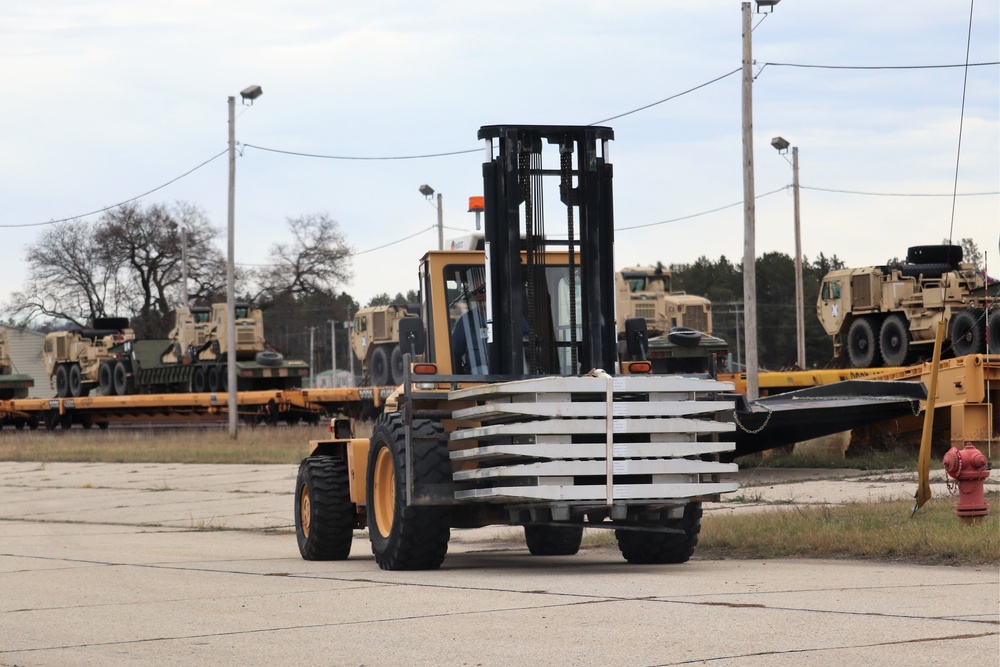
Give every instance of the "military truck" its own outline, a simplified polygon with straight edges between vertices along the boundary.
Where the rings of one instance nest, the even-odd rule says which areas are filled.
[[[113,377],[115,365],[120,359],[111,349],[124,342],[134,340],[134,332],[130,329],[127,317],[94,318],[91,328],[52,332],[47,334],[43,342],[43,360],[50,383],[57,397],[77,397],[86,396],[97,387],[105,388],[105,380],[110,383]]]
[[[104,396],[156,393],[218,392],[228,390],[226,316],[226,304],[177,309],[175,326],[168,339],[137,339],[125,318],[97,318],[93,328],[50,333],[43,342],[43,359],[57,397],[85,396],[95,389]],[[301,361],[289,361],[264,342],[262,312],[240,302],[236,307],[236,360],[239,391],[298,388],[309,373],[309,366]]]
[[[904,263],[832,271],[824,277],[817,302],[817,315],[833,342],[834,360],[839,365],[860,368],[876,366],[904,366],[920,358],[930,359],[938,321],[944,321],[946,334],[945,351],[951,357],[985,352],[987,317],[985,279],[972,264],[963,262],[962,247],[953,245],[910,246]],[[998,349],[996,339],[1000,338],[1000,311],[993,311],[989,318],[991,349]]]
[[[645,318],[649,337],[663,336],[675,328],[686,328],[706,334],[712,334],[711,303],[707,299],[680,291],[672,291],[672,271],[659,264],[655,266],[627,267],[618,272],[615,279],[616,285],[618,334],[621,338],[625,335],[624,323],[630,317],[640,317]]]
[[[9,355],[9,344],[6,329],[0,327],[0,400],[27,398],[30,388],[34,386],[34,379],[28,375],[14,373],[13,363]]]
[[[354,354],[361,361],[363,381],[375,386],[396,385],[402,383],[403,371],[402,352],[399,347],[398,324],[403,318],[418,317],[419,305],[384,305],[368,307],[359,310],[355,316],[351,336],[351,346]]]
[[[167,340],[127,341],[113,351],[121,355],[126,374],[125,385],[115,382],[113,393],[192,392],[196,393],[228,391],[227,361],[228,357],[227,303],[208,305],[175,310],[176,323]],[[288,360],[266,343],[263,333],[263,316],[261,310],[252,308],[246,303],[236,303],[235,307],[236,347],[234,353],[237,370],[238,390],[243,391],[298,388],[309,373],[309,366],[305,362]]]

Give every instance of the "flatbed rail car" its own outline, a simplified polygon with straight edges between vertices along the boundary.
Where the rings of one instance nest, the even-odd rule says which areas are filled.
[[[0,401],[0,425],[13,426],[18,429],[57,428],[70,428],[77,424],[85,428],[105,428],[112,423],[191,421],[225,421],[228,417],[228,395],[224,393],[199,393],[195,394],[153,394],[59,398],[16,399]],[[378,410],[394,388],[355,387],[350,388],[300,389],[239,392],[237,398],[240,419],[252,424],[303,421],[315,423],[325,414],[343,414],[362,419]]]

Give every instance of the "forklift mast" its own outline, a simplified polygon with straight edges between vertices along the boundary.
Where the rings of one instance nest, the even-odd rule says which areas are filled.
[[[615,137],[612,128],[593,126],[493,125],[480,127],[478,138],[485,140],[487,160],[483,164],[484,189],[489,366],[490,372],[505,375],[577,375],[599,368],[614,374],[617,351],[614,298],[612,169],[607,144]],[[551,195],[547,197],[542,184],[558,178],[558,202],[562,204],[565,229],[546,229],[545,207],[559,209]],[[568,252],[569,265],[556,271],[546,265],[546,251]]]

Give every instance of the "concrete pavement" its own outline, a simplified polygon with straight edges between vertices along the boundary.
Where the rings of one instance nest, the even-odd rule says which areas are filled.
[[[996,568],[936,567],[812,560],[722,561],[695,560],[680,566],[629,566],[613,548],[589,549],[574,557],[532,558],[511,529],[456,530],[442,570],[433,572],[383,572],[374,565],[366,537],[360,533],[349,561],[321,563],[301,561],[291,532],[295,466],[0,463],[0,666],[53,665],[521,665],[941,665],[961,660],[980,665],[998,665],[999,576]],[[913,481],[840,470],[799,473],[765,471],[743,492],[741,501],[712,507],[710,511],[738,511],[780,503],[841,502],[861,494],[877,500],[913,492]],[[792,476],[813,476],[807,483]]]

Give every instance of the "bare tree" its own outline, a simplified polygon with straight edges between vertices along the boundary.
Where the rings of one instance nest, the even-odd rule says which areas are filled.
[[[348,244],[336,221],[332,220],[327,213],[314,213],[287,220],[293,240],[290,244],[274,244],[269,251],[269,261],[272,266],[262,272],[259,277],[263,290],[274,298],[281,294],[306,295],[333,294],[337,284],[348,280],[351,276],[350,257],[354,250]]]
[[[219,233],[196,206],[179,203],[171,206],[156,204],[144,208],[137,204],[128,204],[107,212],[93,225],[79,221],[55,225],[26,251],[29,274],[24,290],[11,295],[11,305],[5,308],[6,313],[25,322],[43,316],[68,320],[79,325],[92,318],[110,315],[130,316],[138,333],[145,337],[164,336],[168,327],[168,315],[181,300],[181,229],[187,229],[189,291],[192,299],[210,300],[225,292],[225,261],[213,242]]]
[[[132,316],[132,325],[142,337],[163,336],[169,326],[168,317],[178,302],[181,289],[181,245],[179,229],[183,227],[188,230],[189,270],[197,287],[195,297],[200,290],[217,291],[220,272],[224,272],[225,264],[218,250],[209,243],[218,233],[196,207],[180,203],[171,208],[157,203],[145,209],[136,204],[127,204],[105,214],[99,222],[95,234],[100,260],[109,266],[118,267],[118,301]]]
[[[81,327],[90,318],[107,316],[109,306],[114,309],[115,271],[103,262],[95,261],[101,250],[94,239],[92,226],[80,220],[56,224],[43,233],[36,244],[28,247],[25,257],[29,270],[24,289],[10,295],[10,304],[3,309],[10,316],[25,324],[39,317],[46,317],[67,320]]]

